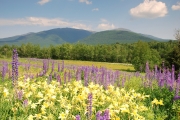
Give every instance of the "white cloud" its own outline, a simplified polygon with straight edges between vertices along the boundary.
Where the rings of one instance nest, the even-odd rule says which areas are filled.
[[[116,27],[112,24],[106,23],[102,23],[98,25],[98,29],[105,30],[114,29]]]
[[[180,2],[177,2],[177,5],[173,5],[172,8],[172,10],[180,10]]]
[[[40,0],[38,3],[38,4],[43,5],[51,1],[49,0]]]
[[[103,18],[102,17],[101,22],[106,23],[109,21],[107,20]]]
[[[0,17],[0,26],[7,26],[20,25],[35,26],[43,26],[48,27],[46,26],[62,27],[70,27],[74,28],[83,29],[90,30],[91,28],[91,27],[81,23],[75,22],[69,22],[69,21],[58,18],[48,19],[50,18],[34,17],[26,17],[28,18],[12,19],[1,19]]]
[[[92,4],[92,1],[86,0],[80,0],[78,1],[83,3],[84,2],[87,4]]]
[[[99,9],[98,8],[94,8],[94,9],[91,10],[93,11],[99,11]]]
[[[165,3],[159,1],[159,2],[155,0],[144,0],[144,2],[139,4],[139,5],[134,8],[130,9],[130,14],[135,17],[146,18],[152,18],[163,17],[168,13],[167,8]]]

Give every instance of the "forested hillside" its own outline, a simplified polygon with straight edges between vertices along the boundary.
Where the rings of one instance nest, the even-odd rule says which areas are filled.
[[[167,65],[169,65],[169,64],[166,60],[168,56],[168,53],[172,51],[174,47],[177,43],[177,41],[161,42],[146,42],[138,41],[138,42],[131,44],[118,44],[120,43],[105,45],[89,45],[80,43],[74,44],[70,44],[68,43],[60,45],[55,46],[51,45],[50,47],[41,47],[38,45],[30,44],[30,43],[19,46],[12,45],[12,46],[5,45],[0,47],[0,57],[3,58],[11,57],[12,55],[12,49],[15,48],[18,50],[19,57],[28,58],[26,57],[37,58],[48,58],[53,59],[70,60],[74,60],[95,61],[106,62],[127,63],[131,63],[135,66],[136,70],[142,70],[139,68],[145,68],[144,66],[147,61],[149,62],[150,66],[150,67],[154,67],[155,64],[160,65],[164,60]]]

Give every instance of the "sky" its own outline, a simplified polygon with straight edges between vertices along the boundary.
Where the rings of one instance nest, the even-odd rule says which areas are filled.
[[[0,38],[10,37],[13,36],[25,34],[32,32],[38,32],[55,28],[72,28],[83,29],[97,32],[107,30],[122,28],[128,29],[134,32],[146,34],[165,39],[174,39],[175,30],[180,28],[180,0],[0,0]]]

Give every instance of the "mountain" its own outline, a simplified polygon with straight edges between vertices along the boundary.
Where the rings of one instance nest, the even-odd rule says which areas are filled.
[[[152,39],[158,41],[169,41],[169,39],[164,39],[160,38],[150,35],[139,33],[139,34]]]
[[[75,43],[76,42],[80,39],[82,39],[94,33],[86,30],[70,28],[55,28],[57,29],[53,29],[36,33],[31,33],[23,35],[16,36],[7,38],[0,39],[0,45],[8,44],[10,45],[14,44],[15,45],[21,45],[23,43],[28,43],[39,44],[41,46],[49,46],[50,44],[53,45],[62,44],[67,42],[71,43]]]
[[[93,44],[107,44],[118,43],[116,42],[121,43],[133,43],[139,41],[137,40],[147,41],[145,42],[155,41],[155,40],[148,37],[146,37],[137,33],[127,30],[121,30],[117,29],[115,30],[111,30],[99,32],[93,34],[81,40],[79,40],[80,43]]]
[[[41,46],[45,46],[61,44],[66,43],[75,43],[80,42],[78,43],[93,44],[103,44],[122,43],[133,43],[139,41],[137,40],[147,41],[145,42],[156,41],[166,41],[168,40],[158,38],[150,35],[147,35],[139,33],[131,32],[133,31],[124,28],[120,28],[112,30],[103,31],[99,32],[89,31],[81,29],[67,28],[55,28],[57,29],[53,29],[39,32],[35,33],[29,33],[21,35],[5,38],[1,38],[0,41],[0,45],[8,44],[9,45],[20,45],[24,43],[25,44],[27,43],[38,44]]]

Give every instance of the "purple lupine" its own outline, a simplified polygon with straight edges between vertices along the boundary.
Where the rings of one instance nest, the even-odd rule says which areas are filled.
[[[174,82],[175,79],[175,66],[173,64],[172,67],[171,78]]]
[[[96,114],[96,120],[101,120],[102,119],[101,112],[99,110]]]
[[[52,61],[52,68],[51,72],[55,71],[54,70],[54,61]]]
[[[84,85],[87,86],[88,86],[88,70],[89,69],[85,68],[84,73]]]
[[[48,83],[51,83],[52,79],[52,75],[50,74],[48,79]]]
[[[63,73],[64,69],[64,61],[62,61],[62,66],[61,70]]]
[[[66,83],[67,72],[65,70],[64,75],[64,83]]]
[[[179,100],[180,98],[179,94],[180,84],[180,74],[179,72],[178,78],[176,82],[176,89],[175,93],[174,100]]]
[[[59,74],[57,77],[57,83],[58,81],[61,86],[61,78]]]
[[[149,74],[150,70],[149,69],[149,65],[147,61],[146,64],[146,70],[145,68],[146,75],[146,79],[149,79]]]
[[[91,120],[92,112],[92,97],[93,99],[92,93],[89,93],[88,96],[88,101],[87,112],[88,110],[87,116],[88,120]]]
[[[25,99],[23,102],[24,107],[27,107],[28,105],[28,99]]]
[[[60,72],[60,63],[58,63],[58,72]]]
[[[76,120],[81,120],[80,115],[76,115]]]
[[[71,77],[71,72],[69,70],[68,75],[68,82],[70,82],[72,75]]]
[[[6,77],[7,69],[6,67],[7,67],[5,63],[3,64],[2,73],[2,79],[4,82],[5,75]]]
[[[103,120],[110,120],[110,117],[109,110],[105,110],[103,118],[105,119]]]
[[[12,64],[12,80],[14,87],[16,83],[16,82],[18,79],[18,54],[16,49],[13,50]]]
[[[43,75],[45,75],[47,73],[48,65],[46,60],[43,60]]]
[[[57,78],[57,75],[55,71],[54,74],[54,78]]]
[[[23,96],[23,92],[24,91],[21,90],[17,91],[17,98],[20,100],[22,100]]]

